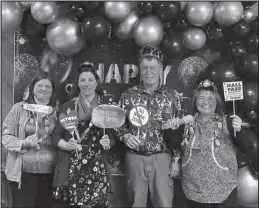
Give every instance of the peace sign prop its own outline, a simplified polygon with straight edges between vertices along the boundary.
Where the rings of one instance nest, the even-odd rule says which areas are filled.
[[[134,106],[129,112],[129,120],[132,125],[138,128],[138,137],[139,135],[139,128],[142,128],[148,123],[149,119],[149,113],[147,109],[145,107],[141,106]]]

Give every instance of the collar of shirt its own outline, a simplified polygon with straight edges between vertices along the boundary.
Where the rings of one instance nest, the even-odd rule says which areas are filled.
[[[138,88],[138,92],[141,93],[145,93],[149,94],[145,88],[143,84],[139,84],[137,88]],[[156,92],[161,93],[162,95],[163,87],[164,86],[158,86],[152,93],[152,94]]]

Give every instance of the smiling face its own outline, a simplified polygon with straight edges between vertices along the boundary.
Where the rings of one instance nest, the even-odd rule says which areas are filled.
[[[81,94],[87,97],[93,95],[95,92],[96,88],[98,84],[96,79],[93,73],[89,72],[82,72],[79,76],[78,82],[78,86]]]
[[[43,103],[45,103],[49,101],[53,91],[53,88],[51,83],[49,79],[43,79],[39,81],[34,85],[33,91],[35,98],[39,101]]]
[[[162,64],[155,58],[143,58],[140,63],[140,72],[142,80],[144,85],[156,85],[159,83],[160,75],[160,74],[162,70]]]
[[[197,96],[196,101],[196,105],[197,109],[201,114],[206,115],[213,115],[215,112],[217,105],[216,96],[214,92],[202,90],[202,92],[201,90]]]

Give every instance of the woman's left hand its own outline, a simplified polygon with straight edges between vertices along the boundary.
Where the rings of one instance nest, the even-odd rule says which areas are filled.
[[[242,122],[241,117],[240,119],[237,115],[233,115],[229,117],[232,118],[233,118],[232,123],[232,125],[235,131],[238,132],[241,130]]]
[[[102,146],[104,150],[106,150],[110,149],[110,140],[108,135],[105,135],[101,138],[100,143]]]

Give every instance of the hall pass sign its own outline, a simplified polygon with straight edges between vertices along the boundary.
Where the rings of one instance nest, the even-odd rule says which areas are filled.
[[[223,82],[223,86],[224,92],[225,101],[242,100],[243,98],[243,86],[242,81],[237,81],[235,82]]]

